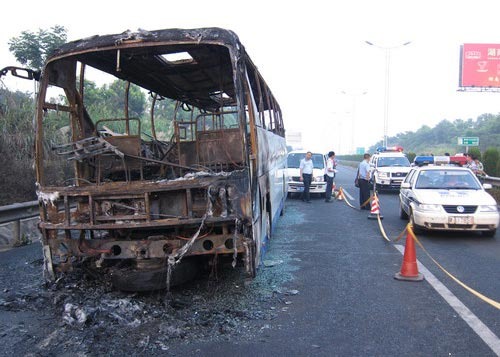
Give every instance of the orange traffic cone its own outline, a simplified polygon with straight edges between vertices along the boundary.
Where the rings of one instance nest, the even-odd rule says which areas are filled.
[[[367,218],[370,219],[377,219],[379,216],[381,220],[384,217],[380,214],[380,210],[378,198],[376,194],[374,194],[371,203],[371,209],[370,213]]]
[[[344,196],[343,192],[342,187],[340,187],[337,195],[337,199],[340,201],[343,200],[343,194]]]
[[[398,280],[411,281],[420,281],[424,280],[424,276],[418,272],[418,268],[416,260],[416,254],[414,241],[409,231],[408,231],[406,240],[404,253],[402,266],[401,267],[401,271],[395,274],[394,278]]]

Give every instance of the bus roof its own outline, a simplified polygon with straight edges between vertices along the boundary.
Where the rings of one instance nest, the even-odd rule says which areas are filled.
[[[71,58],[121,79],[128,81],[159,95],[194,105],[200,108],[211,110],[219,108],[223,105],[232,105],[236,103],[231,56],[236,56],[235,63],[243,56],[247,64],[254,67],[235,33],[229,30],[218,28],[201,28],[199,29],[171,29],[151,31],[139,30],[135,32],[127,31],[119,34],[95,36],[66,43],[47,59],[46,68],[51,81],[57,81],[58,60]],[[170,60],[168,56],[173,54],[190,54],[185,58],[178,60]]]

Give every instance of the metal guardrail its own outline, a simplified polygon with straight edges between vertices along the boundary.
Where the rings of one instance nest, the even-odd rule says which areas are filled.
[[[352,167],[357,168],[360,162],[361,161],[356,161],[342,160],[338,160],[338,165],[342,165]]]
[[[494,187],[500,187],[500,178],[498,177],[492,177],[488,176],[480,179],[483,183],[488,183],[492,185]]]
[[[21,238],[21,220],[30,218],[39,217],[39,206],[38,201],[31,201],[29,202],[17,203],[5,206],[0,206],[0,224],[8,223],[12,223],[12,243],[20,242]]]
[[[39,215],[39,206],[38,201],[31,201],[29,202],[17,203],[5,206],[0,206],[0,224],[7,223],[24,219],[36,217]]]

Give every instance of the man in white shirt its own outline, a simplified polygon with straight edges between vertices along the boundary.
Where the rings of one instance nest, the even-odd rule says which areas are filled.
[[[332,193],[333,182],[335,174],[335,154],[332,150],[328,154],[327,165],[325,171],[325,178],[327,183],[326,187],[325,196],[325,202],[332,202],[332,201],[331,197]]]
[[[300,161],[300,181],[302,181],[304,185],[304,189],[302,197],[302,201],[310,203],[310,186],[312,179],[313,169],[312,152],[308,151],[305,156],[305,158]]]

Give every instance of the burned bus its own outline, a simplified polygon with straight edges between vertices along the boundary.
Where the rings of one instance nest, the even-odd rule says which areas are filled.
[[[128,32],[113,35],[95,36],[67,43],[48,58],[40,76],[36,105],[36,173],[45,273],[50,280],[71,271],[75,264],[85,262],[109,275],[117,288],[127,290],[147,290],[162,289],[174,283],[177,269],[189,275],[194,262],[209,265],[224,256],[234,265],[238,262],[249,276],[255,275],[275,223],[282,212],[287,191],[285,131],[280,106],[235,33],[221,28],[202,28]],[[122,95],[118,112],[110,110],[114,96],[98,95],[85,76],[90,73],[96,78],[112,78],[114,90]],[[132,105],[135,96],[147,96],[148,109],[143,113]]]

